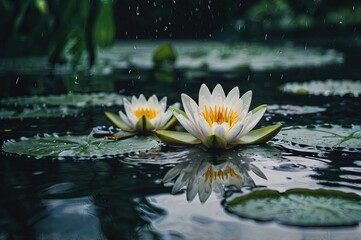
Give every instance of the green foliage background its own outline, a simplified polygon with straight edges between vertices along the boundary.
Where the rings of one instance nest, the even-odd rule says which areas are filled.
[[[91,0],[0,0],[0,57],[39,56],[48,56],[50,64],[71,63],[74,67],[85,52],[90,66],[94,64],[97,46],[104,47],[112,44],[115,39],[125,39],[190,38],[214,38],[223,39],[228,38],[241,40],[250,36],[258,35],[263,36],[269,33],[302,33],[326,32],[344,30],[351,32],[357,32],[361,25],[361,3],[356,0],[345,1],[327,0],[307,0],[301,1],[279,0],[269,1],[265,0],[247,1],[232,0],[226,1],[212,1],[178,0],[169,1],[159,0]]]

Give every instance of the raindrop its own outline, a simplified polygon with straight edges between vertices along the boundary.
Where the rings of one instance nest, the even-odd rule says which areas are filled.
[[[248,75],[247,80],[248,82],[250,79],[250,75]]]
[[[15,83],[18,84],[18,82],[20,78],[18,76]]]
[[[135,51],[137,49],[135,45],[134,46]]]
[[[75,84],[79,84],[78,76],[76,74],[75,79]]]
[[[268,34],[265,34],[264,40],[267,40],[268,36]]]
[[[138,15],[140,15],[139,10],[139,6],[137,6],[136,9],[136,15],[140,16]]]
[[[132,69],[131,69],[128,71],[129,75],[132,71]]]

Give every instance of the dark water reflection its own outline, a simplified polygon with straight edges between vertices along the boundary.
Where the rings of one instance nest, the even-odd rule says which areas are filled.
[[[156,168],[131,168],[117,161],[74,162],[70,161],[34,161],[16,159],[12,161],[2,160],[1,164],[2,188],[1,193],[2,197],[0,201],[2,212],[1,216],[2,220],[0,225],[4,235],[10,237],[43,238],[47,239],[51,238],[74,239],[78,236],[82,239],[89,239],[110,238],[121,236],[129,238],[137,236],[137,229],[146,223],[138,213],[135,206],[137,199],[141,199],[150,194],[166,192],[154,179],[160,178],[163,173]],[[157,215],[161,214],[162,210],[158,210]]]
[[[89,161],[70,161],[36,160],[23,157],[8,157],[1,154],[0,169],[0,239],[130,239],[134,238],[149,239],[203,239],[206,235],[208,239],[358,239],[361,232],[360,226],[340,228],[308,228],[288,227],[273,222],[261,223],[234,217],[225,212],[222,203],[224,197],[232,197],[249,192],[256,188],[267,188],[283,191],[292,188],[327,188],[361,194],[361,159],[359,153],[330,152],[317,150],[302,151],[277,145],[263,146],[261,154],[252,147],[239,150],[235,153],[213,156],[199,149],[182,148],[176,149],[164,147],[160,150],[147,153],[131,153],[121,158]],[[170,103],[180,101],[180,93],[185,92],[195,99],[201,83],[205,82],[211,87],[220,82],[227,92],[237,84],[243,93],[250,88],[254,92],[253,107],[263,103],[272,104],[287,104],[316,106],[327,108],[325,112],[303,115],[291,115],[267,114],[259,124],[266,125],[281,122],[287,126],[323,123],[349,124],[361,122],[360,102],[358,98],[342,97],[294,96],[278,92],[278,86],[289,81],[301,81],[331,78],[338,79],[356,79],[361,77],[360,70],[351,64],[314,69],[310,68],[281,71],[206,74],[193,78],[186,78],[184,72],[178,71],[174,82],[160,82],[154,79],[151,71],[137,72],[120,71],[106,77],[79,75],[77,84],[74,75],[3,75],[1,97],[41,94],[63,94],[70,90],[76,92],[117,92],[121,90],[126,94],[167,95]],[[171,194],[173,181],[163,186],[162,179],[168,171],[182,165],[204,163],[203,171],[234,160],[240,160],[246,173],[247,184],[235,188],[224,185],[224,195],[212,194],[200,201],[192,194],[187,198],[189,181],[178,188],[175,194]],[[72,117],[45,119],[1,120],[1,140],[30,136],[40,133],[65,132],[88,134],[94,126],[109,125],[103,114],[104,110],[117,112],[120,107],[85,107],[80,117]],[[266,176],[267,180],[260,177],[252,171],[251,164]]]

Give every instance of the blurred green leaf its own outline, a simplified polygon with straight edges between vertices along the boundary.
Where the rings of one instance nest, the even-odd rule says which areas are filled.
[[[40,13],[45,15],[48,14],[48,5],[46,0],[34,0],[35,7],[39,10]]]
[[[95,23],[94,31],[93,35],[95,44],[101,47],[107,46],[111,44],[114,40],[115,36],[115,26],[113,12],[112,6],[112,2],[110,1],[103,1],[102,0],[99,14]]]
[[[161,65],[167,63],[174,64],[174,63],[176,60],[177,56],[175,51],[170,43],[166,43],[162,44],[157,48],[153,54],[153,61],[155,65]]]

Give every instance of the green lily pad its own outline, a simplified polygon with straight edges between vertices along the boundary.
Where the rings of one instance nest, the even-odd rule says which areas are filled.
[[[311,106],[306,106],[288,105],[280,105],[277,104],[273,105],[269,105],[267,109],[267,112],[272,113],[283,115],[285,116],[290,115],[296,115],[309,114],[321,112],[325,111],[326,109],[321,107]]]
[[[291,189],[283,193],[273,190],[265,190],[255,191],[237,198],[225,204],[227,210],[241,217],[250,218],[262,221],[266,221],[275,220],[287,225],[308,226],[338,226],[358,224],[361,220],[361,197],[353,193],[345,193],[340,191],[320,189],[315,190],[305,189]]]
[[[302,95],[307,94],[314,95],[333,96],[337,95],[342,96],[348,95],[349,96],[357,97],[361,95],[361,80],[335,80],[329,79],[327,80],[316,80],[302,83],[296,82],[287,83],[281,87],[281,90],[285,92],[297,94]]]
[[[119,94],[111,93],[106,93],[92,93],[86,94],[81,93],[63,94],[59,95],[39,96],[33,96],[17,97],[1,99],[0,103],[3,105],[24,106],[38,105],[65,106],[83,107],[98,106],[105,106],[122,105],[124,96]]]
[[[277,135],[277,140],[280,140],[281,143],[285,143],[287,144],[291,143],[299,145],[299,147],[319,147],[328,150],[327,148],[330,148],[330,150],[344,150],[342,151],[350,150],[361,151],[361,125],[353,125],[348,127],[344,127],[339,125],[317,125],[315,126],[297,126],[284,129]]]
[[[37,136],[28,138],[24,137],[17,140],[9,140],[5,142],[2,147],[2,151],[6,153],[18,155],[23,155],[38,158],[45,158],[49,157],[64,158],[95,159],[115,156],[132,152],[145,151],[158,147],[158,142],[148,137],[137,137],[137,136],[120,140],[116,140],[104,138],[95,138],[91,135],[87,136],[83,135],[79,136],[71,135],[60,136],[54,133],[55,134],[46,134],[42,136]]]
[[[78,109],[69,108],[65,106],[48,108],[38,107],[40,106],[35,106],[32,108],[27,108],[21,109],[19,112],[18,110],[0,109],[0,119],[13,119],[34,118],[45,118],[60,117],[71,116],[75,116],[80,113]]]
[[[259,144],[264,143],[270,140],[278,134],[281,129],[282,125],[283,124],[274,124],[276,125],[272,125],[256,129],[251,131],[242,137],[241,137],[240,141],[241,139],[242,144]]]
[[[181,132],[165,130],[157,130],[156,133],[157,137],[165,143],[168,144],[178,146],[182,146],[193,145],[201,143],[201,141],[190,134],[186,132]]]
[[[273,69],[287,69],[297,67],[312,67],[330,64],[336,64],[344,62],[342,54],[334,50],[326,50],[322,51],[318,48],[308,48],[306,52],[303,47],[281,46],[268,46],[260,44],[236,43],[228,44],[220,42],[188,41],[178,41],[170,43],[177,54],[177,58],[174,67],[180,69],[212,71],[239,71],[241,65],[241,69],[250,69],[254,71],[263,71]],[[122,44],[112,46],[109,50],[99,52],[98,62],[107,62],[109,68],[128,68],[132,66],[143,69],[149,69],[155,67],[154,55],[159,59],[173,59],[171,52],[165,43],[150,41],[148,42],[144,41],[137,44],[133,42],[122,42]]]
[[[123,130],[127,131],[131,131],[133,129],[130,129],[128,125],[125,124],[123,120],[119,117],[119,115],[109,112],[104,112],[105,115],[110,122],[115,126]]]
[[[308,46],[307,51],[302,47],[287,46],[283,45],[275,46],[270,46],[253,43],[234,43],[195,41],[178,41],[169,43],[177,54],[177,59],[173,67],[180,69],[186,69],[196,71],[224,71],[239,72],[239,70],[249,69],[253,71],[264,71],[274,69],[284,69],[304,67],[317,67],[325,65],[342,63],[344,60],[343,54],[331,49],[322,49]],[[107,75],[113,72],[117,69],[127,69],[135,67],[142,69],[151,69],[156,65],[153,60],[153,56],[157,56],[155,61],[166,59],[172,60],[174,58],[167,47],[161,47],[165,43],[155,41],[123,42],[114,45],[97,53],[97,63],[93,68],[94,75]],[[19,74],[40,73],[54,71],[62,74],[72,72],[68,65],[62,65],[56,66],[54,70],[49,66],[47,57],[31,57],[33,58],[9,59],[2,59],[0,62],[0,71],[6,72],[10,71]],[[82,56],[77,67],[78,71],[84,71],[88,69],[88,60],[87,56]],[[156,49],[162,50],[157,53]]]

